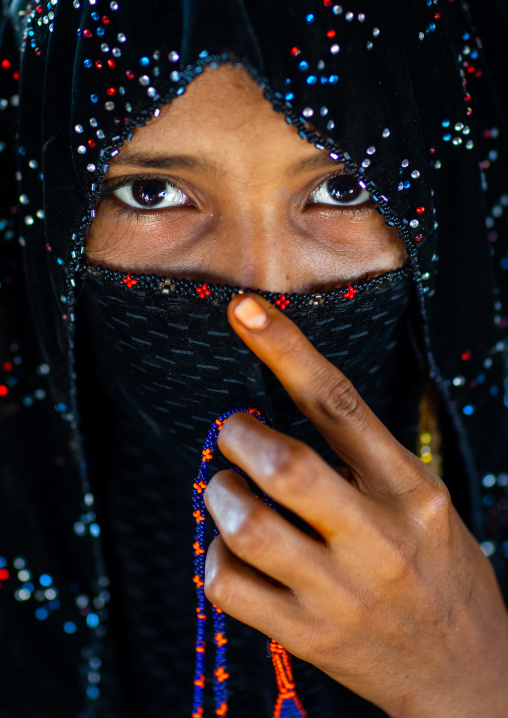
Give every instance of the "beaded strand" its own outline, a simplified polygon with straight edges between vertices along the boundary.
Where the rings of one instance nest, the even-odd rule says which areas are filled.
[[[253,408],[232,409],[216,419],[209,431],[201,455],[201,463],[198,475],[193,485],[193,516],[195,520],[194,553],[194,574],[193,581],[196,587],[197,605],[197,628],[195,650],[195,664],[192,718],[203,718],[204,713],[205,667],[205,641],[207,600],[204,591],[204,573],[206,549],[206,533],[207,517],[203,494],[209,482],[209,464],[217,447],[219,433],[228,417],[237,412],[249,413],[266,425],[265,420],[257,409]],[[277,641],[271,640],[269,645],[277,683],[278,694],[274,710],[273,718],[306,718],[306,714],[297,696],[288,652]],[[215,715],[226,717],[228,710],[228,679],[226,647],[228,641],[226,631],[225,615],[220,608],[211,604],[215,650],[214,677]],[[263,496],[263,500],[275,510],[273,503],[268,497]]]

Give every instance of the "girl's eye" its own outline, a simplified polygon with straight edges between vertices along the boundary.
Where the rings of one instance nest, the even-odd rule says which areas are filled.
[[[328,179],[316,188],[310,195],[311,201],[315,203],[339,206],[352,206],[362,204],[369,200],[370,196],[369,192],[365,189],[361,188],[356,180],[352,176],[343,174],[334,176]]]
[[[175,206],[184,205],[187,198],[180,190],[168,182],[155,179],[144,180],[140,180],[132,181],[127,184],[112,191],[114,196],[128,206],[138,209],[162,209]]]

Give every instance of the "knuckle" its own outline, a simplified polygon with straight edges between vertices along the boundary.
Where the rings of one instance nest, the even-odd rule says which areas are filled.
[[[205,572],[204,591],[206,596],[209,601],[224,608],[226,611],[234,594],[233,578],[230,572],[223,566],[214,568],[213,572]]]
[[[438,483],[428,484],[422,494],[420,508],[420,514],[423,518],[425,524],[429,527],[433,527],[437,525],[444,525],[448,523],[452,509],[451,497],[447,488],[442,482]]]
[[[364,407],[359,395],[349,380],[344,376],[339,376],[335,381],[322,392],[317,395],[321,397],[319,400],[319,410],[328,420],[346,419],[351,423],[361,426],[366,418]]]
[[[257,555],[262,555],[268,547],[269,539],[269,534],[267,526],[266,517],[263,505],[256,502],[244,515],[241,520],[237,521],[233,530],[228,531],[225,535],[225,539],[230,549],[241,558],[252,559]]]
[[[308,481],[312,478],[313,472],[311,468],[314,461],[314,454],[311,449],[302,442],[294,440],[292,440],[286,444],[284,451],[280,450],[274,454],[273,459],[270,463],[268,478],[274,487],[278,492],[291,492],[302,489],[302,485],[308,485]]]
[[[302,350],[302,341],[306,341],[305,340],[300,330],[293,324],[285,325],[278,325],[276,328],[278,340],[277,343],[277,351],[276,360],[279,362],[283,362],[287,359],[293,363],[295,354]]]

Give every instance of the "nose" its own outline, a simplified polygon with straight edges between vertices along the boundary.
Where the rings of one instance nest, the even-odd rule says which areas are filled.
[[[302,272],[298,271],[299,255],[295,250],[295,230],[291,227],[283,201],[263,201],[265,202],[245,203],[240,206],[232,207],[221,216],[220,251],[213,260],[218,263],[217,269],[220,274],[228,276],[228,280],[239,286],[267,291],[283,293],[298,290]]]

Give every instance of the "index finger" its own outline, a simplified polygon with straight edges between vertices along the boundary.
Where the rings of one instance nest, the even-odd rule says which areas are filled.
[[[308,417],[336,452],[354,472],[362,477],[374,477],[392,483],[395,464],[399,464],[405,451],[369,408],[344,374],[327,360],[316,350],[292,321],[257,294],[238,295],[229,303],[228,318],[234,330],[249,347],[275,374],[300,410]]]

